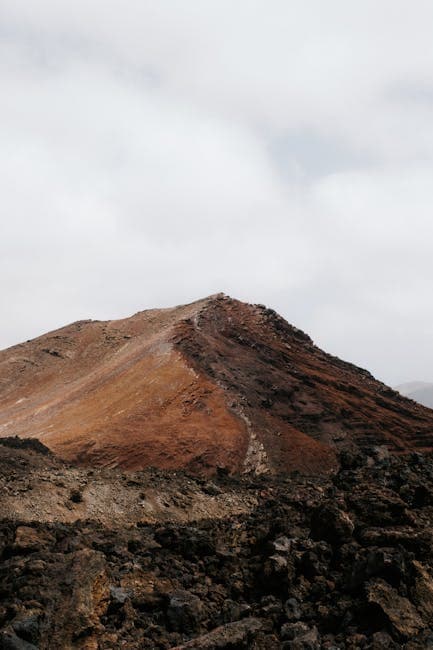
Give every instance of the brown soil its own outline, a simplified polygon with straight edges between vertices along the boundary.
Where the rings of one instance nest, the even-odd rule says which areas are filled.
[[[366,371],[324,353],[313,344],[309,337],[263,306],[245,304],[219,294],[186,306],[141,312],[128,319],[107,322],[82,321],[0,352],[0,436],[36,437],[64,459],[86,465],[135,469],[153,466],[167,469],[184,468],[196,473],[211,474],[220,465],[232,472],[245,470],[264,471],[299,470],[310,473],[331,471],[336,465],[336,448],[385,444],[395,452],[433,448],[433,412],[404,398],[379,382]]]

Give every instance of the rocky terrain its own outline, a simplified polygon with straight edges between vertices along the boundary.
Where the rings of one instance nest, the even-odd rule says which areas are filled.
[[[72,467],[59,460],[36,441],[4,440],[0,448],[0,648],[9,650],[100,649],[163,649],[342,650],[396,648],[418,649],[433,647],[433,458],[428,454],[390,455],[384,446],[355,453],[341,452],[339,469],[333,476],[310,477],[299,474],[229,476],[223,472],[210,479],[154,470],[124,474],[119,470],[88,470]]]
[[[366,371],[326,354],[314,345],[308,336],[262,305],[249,305],[219,294],[186,306],[141,312],[128,319],[113,321],[81,321],[0,352],[0,436],[35,436],[63,459],[83,465],[136,470],[151,466],[167,469],[183,469],[199,475],[212,475],[220,466],[232,473],[247,471],[275,473],[294,470],[312,474],[332,472],[337,466],[338,450],[382,444],[399,454],[413,450],[430,451],[433,438],[433,412],[405,398],[379,382]]]

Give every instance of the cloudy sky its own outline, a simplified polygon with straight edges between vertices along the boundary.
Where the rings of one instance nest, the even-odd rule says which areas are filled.
[[[269,304],[306,332],[324,349],[368,368],[387,383],[433,379],[432,302],[433,251],[433,3],[429,0],[362,0],[235,0],[0,0],[0,165],[1,193],[0,232],[1,348],[80,318],[120,318],[147,307],[175,305],[220,291],[241,299]]]

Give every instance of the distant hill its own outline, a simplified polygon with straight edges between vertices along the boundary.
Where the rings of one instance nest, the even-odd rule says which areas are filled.
[[[419,403],[430,408],[433,408],[433,383],[417,381],[405,383],[396,387],[396,390],[405,396],[410,398]]]

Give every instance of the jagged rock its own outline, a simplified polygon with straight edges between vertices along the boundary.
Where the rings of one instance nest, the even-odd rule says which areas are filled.
[[[38,647],[32,644],[17,636],[11,631],[4,631],[0,633],[0,650],[38,650]]]
[[[185,650],[189,649],[206,650],[228,650],[232,648],[239,650],[247,650],[252,647],[252,642],[257,633],[262,629],[262,622],[258,619],[254,618],[250,618],[244,620],[226,624],[215,629],[208,633],[190,641],[180,646],[173,647],[172,650]]]
[[[288,562],[287,558],[282,555],[275,554],[275,555],[270,556],[265,566],[265,575],[270,576],[273,574],[287,574]]]
[[[321,576],[325,575],[327,573],[329,564],[332,554],[332,548],[327,542],[319,541],[312,546],[302,554],[300,561],[301,568],[306,577],[317,580]]]
[[[309,628],[307,624],[298,620],[297,622],[285,623],[281,628],[280,632],[282,640],[292,640],[297,637],[305,635],[309,632]]]
[[[366,635],[358,633],[354,633],[356,634],[349,635],[346,640],[346,644],[347,650],[359,650],[367,647],[368,639]],[[334,644],[327,649],[331,650],[332,646],[335,650],[339,647]],[[326,646],[321,646],[326,650]]]
[[[412,590],[413,594],[413,600],[425,623],[431,627],[433,626],[433,581],[432,577],[425,567],[418,561],[414,560],[412,564],[415,576],[415,583]]]
[[[85,470],[58,464],[54,457],[39,455],[32,450],[5,448],[0,457],[0,491],[6,485],[17,491],[21,481],[31,479],[38,497],[21,512],[40,520],[26,524],[8,509],[5,497],[0,502],[0,632],[3,645],[25,648],[27,643],[41,650],[68,648],[72,650],[107,650],[117,648],[151,650],[177,647],[276,650],[319,648],[323,650],[379,650],[383,648],[417,650],[433,647],[432,606],[433,599],[432,570],[433,565],[432,512],[428,499],[409,512],[412,522],[396,524],[395,519],[406,516],[398,496],[403,481],[411,495],[418,484],[433,495],[433,458],[426,454],[422,463],[406,457],[392,457],[389,466],[364,462],[340,469],[333,477],[279,476],[221,476],[214,479],[219,495],[207,495],[206,481],[185,474],[150,470],[129,475],[117,470]],[[101,495],[100,475],[110,498],[103,522],[87,516],[80,521],[71,510],[55,510],[57,521],[48,507],[54,493],[57,504],[59,491],[69,494],[72,484],[87,487],[82,513]],[[311,539],[311,520],[315,513],[325,513],[330,504],[349,517],[355,528],[350,536],[335,533],[335,519],[325,539]],[[156,505],[147,517],[134,518],[136,504],[151,497]],[[375,511],[361,510],[361,502],[373,508],[372,494],[385,495]],[[385,517],[383,526],[372,526],[380,512]],[[215,499],[226,500],[223,510],[215,510]],[[112,509],[113,494],[116,508],[123,507],[124,516]],[[14,503],[20,508],[22,495]],[[178,504],[172,509],[173,496]]]
[[[186,591],[177,591],[171,595],[167,612],[167,617],[170,628],[175,631],[191,634],[195,632],[200,628],[200,624],[204,616],[204,609],[203,604],[197,596]]]
[[[400,551],[393,548],[381,548],[381,549],[367,550],[359,553],[357,558],[353,565],[350,579],[348,581],[349,588],[355,588],[375,576],[381,576],[391,582],[398,584],[405,577],[407,570],[405,558]]]
[[[389,634],[383,631],[373,633],[372,639],[371,650],[397,650],[400,646],[392,638]]]
[[[302,615],[299,602],[296,598],[289,598],[284,605],[284,610],[286,617],[288,621],[296,621],[300,619]]]
[[[39,636],[40,628],[39,623],[41,611],[34,614],[29,613],[25,616],[19,617],[12,622],[12,627],[16,635],[22,639],[32,643],[37,643]]]
[[[359,516],[360,519],[366,521],[370,525],[382,527],[385,525],[406,525],[411,523],[406,504],[395,491],[378,485],[370,484],[362,490],[357,490],[350,494],[349,502]]]
[[[283,609],[281,600],[272,595],[268,595],[261,599],[261,611],[265,616],[274,617],[279,617]]]
[[[311,535],[314,540],[324,540],[333,544],[341,544],[348,540],[352,536],[354,529],[354,524],[349,515],[332,503],[328,503],[318,507],[314,512],[311,519]]]
[[[292,543],[290,539],[284,536],[281,536],[271,543],[271,547],[273,551],[277,554],[289,554],[292,547]]]
[[[57,601],[50,604],[54,611],[51,617],[52,628],[49,632],[50,639],[54,647],[66,647],[74,641],[79,639],[91,646],[94,635],[101,629],[101,618],[107,610],[110,595],[105,556],[101,553],[86,548],[71,554],[67,567],[68,573],[66,577],[68,581],[61,593],[57,595]]]
[[[0,437],[0,445],[10,447],[16,449],[22,449],[34,451],[38,453],[46,456],[51,454],[49,448],[47,447],[37,439],[21,438],[17,436],[11,437]]]
[[[46,531],[42,531],[29,526],[18,526],[15,535],[14,550],[18,552],[27,552],[40,550],[49,543],[53,541],[52,536]]]
[[[321,646],[320,638],[316,627],[312,628],[302,634],[296,635],[294,639],[285,643],[285,647],[288,650],[320,650]]]
[[[422,631],[426,627],[415,607],[407,598],[400,596],[396,590],[388,585],[385,581],[378,579],[367,584],[367,591],[368,601],[378,606],[382,611],[388,620],[393,629],[404,639],[409,639]]]

